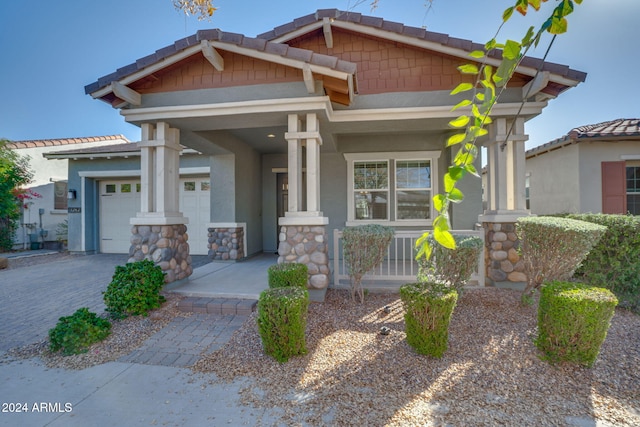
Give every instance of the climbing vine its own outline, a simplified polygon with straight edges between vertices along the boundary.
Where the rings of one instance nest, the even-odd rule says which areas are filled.
[[[450,127],[458,131],[447,139],[446,147],[459,147],[443,179],[444,192],[433,197],[434,208],[439,212],[433,222],[433,237],[438,244],[450,249],[456,249],[455,239],[450,231],[449,207],[451,203],[461,203],[465,196],[457,185],[467,175],[479,176],[474,164],[478,154],[477,139],[489,133],[486,126],[492,123],[491,112],[519,64],[531,47],[538,45],[544,32],[554,36],[567,32],[568,22],[566,17],[574,11],[574,3],[581,4],[583,0],[560,0],[547,20],[536,30],[534,26],[529,27],[521,41],[508,40],[504,43],[497,43],[496,38],[503,25],[517,12],[526,17],[530,7],[538,11],[545,0],[516,0],[514,5],[506,9],[502,15],[502,23],[495,36],[484,45],[484,50],[473,51],[469,55],[475,62],[462,65],[457,68],[461,74],[476,76],[475,83],[462,82],[451,91],[450,95],[469,94],[466,98],[455,105],[452,110],[466,109],[470,113],[464,113],[449,122]],[[431,232],[426,232],[416,241],[417,253],[416,258],[426,257],[430,258],[432,249],[428,238]],[[501,61],[495,68],[487,63],[487,58],[496,51],[501,52]]]

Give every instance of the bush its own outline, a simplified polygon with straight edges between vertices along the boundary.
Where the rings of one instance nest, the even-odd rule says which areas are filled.
[[[481,238],[473,236],[453,234],[456,244],[456,249],[449,249],[437,243],[431,233],[428,238],[429,243],[432,249],[431,257],[428,259],[423,257],[419,261],[418,281],[423,282],[434,281],[455,288],[459,293],[467,283],[473,273],[477,268],[480,256],[482,254],[484,243]]]
[[[351,280],[351,294],[352,300],[355,300],[356,293],[360,298],[360,303],[364,302],[364,292],[361,285],[361,280],[364,275],[382,262],[390,244],[394,236],[394,230],[390,227],[374,224],[365,225],[345,228],[343,232],[343,256],[348,267]]]
[[[107,289],[103,294],[107,312],[114,318],[124,318],[130,315],[148,315],[149,311],[161,306],[166,299],[159,293],[164,283],[164,274],[161,268],[157,266],[150,260],[143,260],[132,263],[128,263],[124,266],[116,266],[115,273]]]
[[[457,302],[458,294],[456,290],[437,283],[415,283],[403,285],[400,289],[400,296],[406,311],[405,316],[405,323],[407,342],[417,353],[440,358],[448,348],[448,328],[453,311]]]
[[[524,271],[527,276],[527,283],[523,295],[523,299],[528,298],[534,290],[538,288],[545,282],[557,280],[568,280],[593,247],[606,231],[606,227],[577,220],[555,217],[525,217],[518,220],[516,227],[516,231],[521,242],[522,260],[524,264]]]
[[[91,312],[85,307],[77,310],[73,315],[65,317],[61,317],[55,328],[49,330],[50,350],[54,352],[61,350],[65,356],[75,354],[86,352],[89,346],[104,339],[110,334],[111,324],[107,319],[99,318],[96,314]]]
[[[544,358],[553,363],[563,361],[581,364],[591,367],[599,354],[600,348],[606,337],[617,301],[616,297],[607,289],[592,287],[581,283],[561,282],[557,281],[545,284],[542,288],[538,311],[538,327],[539,333],[535,343],[538,348],[544,353]]]
[[[271,265],[268,269],[268,282],[269,288],[274,288],[294,286],[300,287],[306,290],[308,279],[308,269],[306,265],[301,263],[282,263],[280,264]]]
[[[265,353],[271,356],[279,362],[286,362],[291,356],[304,354],[307,352],[305,334],[307,319],[307,311],[309,303],[309,295],[307,290],[299,287],[284,287],[264,290],[260,295],[257,306],[258,310],[257,321],[259,332]]]
[[[640,220],[636,217],[625,215],[587,214],[569,215],[569,218],[580,220],[602,225],[607,227],[606,233],[594,247],[576,271],[575,276],[581,281],[590,285],[609,289],[616,295],[622,307],[628,308],[640,313]]]

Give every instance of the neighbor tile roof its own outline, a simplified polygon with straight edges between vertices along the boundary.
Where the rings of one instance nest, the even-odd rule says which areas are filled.
[[[14,149],[44,147],[68,145],[108,141],[120,140],[129,141],[124,135],[108,135],[106,136],[83,137],[60,139],[30,140],[12,141],[7,144],[7,148]]]
[[[536,156],[562,147],[568,145],[594,138],[607,139],[611,140],[626,137],[635,139],[640,137],[640,119],[618,119],[594,124],[581,126],[571,129],[567,134],[562,137],[526,151],[526,157]]]
[[[273,40],[326,17],[335,20],[353,23],[379,29],[414,38],[436,43],[449,47],[467,51],[484,50],[484,45],[476,43],[470,40],[451,37],[447,34],[427,31],[423,28],[414,27],[376,17],[368,16],[358,13],[343,11],[336,9],[323,9],[277,27],[256,37],[268,40]],[[565,65],[543,61],[537,58],[525,57],[521,62],[522,66],[537,68],[541,66],[542,71],[548,71],[558,75],[582,82],[586,80],[586,73],[571,69]],[[500,58],[502,53],[494,50],[489,56]]]
[[[123,67],[112,73],[102,77],[95,82],[85,86],[85,93],[89,94],[107,86],[112,82],[116,81],[172,56],[189,47],[200,44],[202,40],[215,41],[236,45],[241,47],[308,63],[355,75],[356,69],[356,64],[348,61],[341,60],[336,57],[317,53],[309,50],[292,47],[285,44],[271,42],[264,39],[247,37],[237,33],[225,32],[219,29],[211,29],[209,30],[200,30],[194,35],[179,40],[158,50],[152,54],[137,60],[133,63]]]

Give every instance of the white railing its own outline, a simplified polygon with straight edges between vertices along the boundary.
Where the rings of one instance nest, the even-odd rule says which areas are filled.
[[[368,284],[389,285],[412,282],[416,280],[418,272],[418,265],[415,259],[415,242],[424,232],[419,230],[405,231],[397,230],[393,240],[382,263],[364,276],[362,282]],[[342,241],[342,231],[334,228],[333,249],[333,282],[335,287],[342,287],[350,282],[348,268],[342,255],[343,248]],[[484,248],[475,271],[472,275],[468,285],[481,287],[485,286]],[[484,230],[456,230],[451,233],[479,237],[484,241]]]

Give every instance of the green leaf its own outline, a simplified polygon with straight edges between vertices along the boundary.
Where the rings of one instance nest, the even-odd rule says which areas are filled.
[[[429,232],[425,232],[421,237],[417,239],[415,244],[416,248],[419,248],[415,258],[419,259],[424,255],[427,259],[431,259],[432,250],[428,238],[430,234]]]
[[[451,111],[454,111],[459,108],[465,107],[469,105],[471,105],[472,101],[467,99],[465,99],[454,106]]]
[[[492,39],[485,44],[485,47],[486,51],[489,51],[495,48],[496,46],[497,41],[496,43],[495,37],[494,39]]]
[[[467,172],[477,177],[481,177],[480,176],[477,171],[477,170],[473,164],[468,164],[464,166],[464,167]]]
[[[466,133],[458,133],[453,135],[448,138],[446,146],[448,147],[454,145],[461,143],[466,139]]]
[[[475,96],[478,101],[483,102],[485,99],[485,94],[479,92],[478,94],[477,92]],[[468,102],[471,103],[471,101]]]
[[[462,128],[466,126],[469,122],[470,121],[470,117],[465,115],[463,115],[449,122],[449,126],[456,128]]]
[[[466,173],[466,172],[463,167],[455,166],[450,166],[447,175],[450,175],[450,178],[455,182],[456,182],[463,178],[463,177]],[[446,192],[450,192],[452,190],[447,190],[445,189]]]
[[[433,197],[434,207],[437,211],[441,211],[445,205],[445,196],[441,194],[437,194]]]
[[[449,200],[453,202],[454,203],[460,203],[464,199],[464,195],[461,190],[457,189],[459,188],[454,188],[449,194]]]
[[[551,25],[548,30],[549,33],[554,34],[562,34],[566,32],[568,27],[568,21],[564,18],[559,19],[553,18],[552,21]]]
[[[444,247],[452,250],[456,248],[455,240],[452,235],[448,230],[441,230],[435,227],[434,232],[434,237],[437,242]]]
[[[469,53],[469,55],[470,57],[478,59],[483,58],[485,55],[484,51],[476,50]]]
[[[503,21],[504,22],[508,21],[512,15],[514,11],[514,6],[507,8],[503,13],[502,17]]]
[[[457,87],[452,90],[450,94],[453,95],[466,91],[473,89],[473,85],[470,83],[460,83]]]
[[[456,180],[452,177],[450,173],[446,173],[444,176],[444,189],[446,193],[450,193],[455,186]]]
[[[515,41],[511,40],[507,40],[507,41],[503,50],[503,58],[506,58],[512,60],[518,59],[520,55],[521,49],[521,44]]]
[[[463,74],[470,74],[477,75],[478,73],[478,68],[476,65],[472,64],[466,64],[458,67],[456,68]]]

